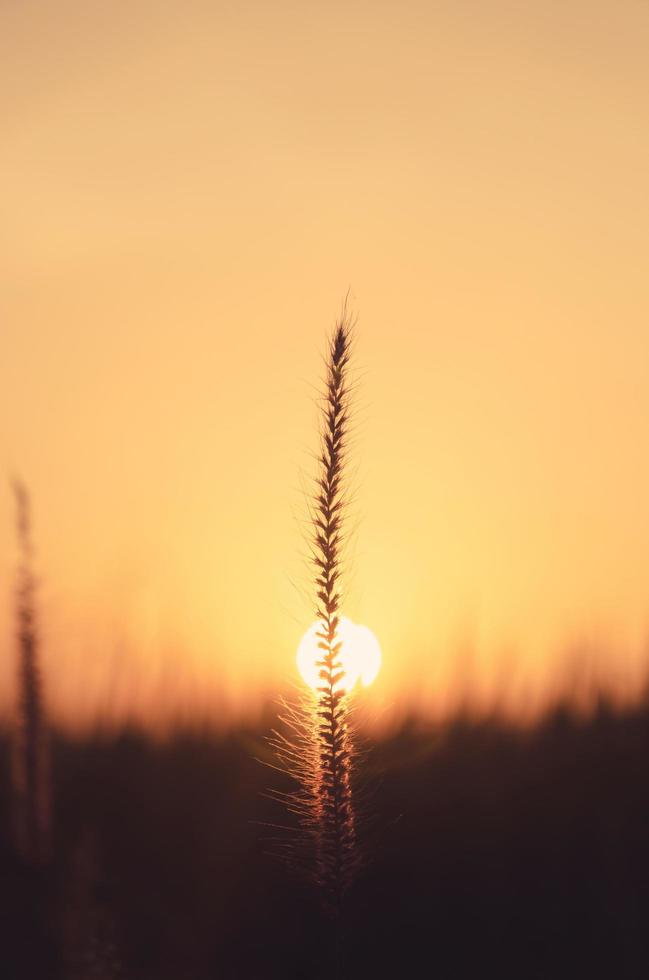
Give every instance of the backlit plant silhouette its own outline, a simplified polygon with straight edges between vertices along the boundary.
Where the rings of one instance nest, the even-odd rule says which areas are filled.
[[[352,877],[355,865],[355,820],[351,782],[353,748],[348,722],[348,699],[344,687],[344,674],[339,657],[341,646],[338,636],[340,597],[340,557],[343,529],[343,474],[349,418],[347,375],[350,339],[349,326],[343,318],[336,328],[330,345],[323,412],[323,427],[313,522],[313,560],[316,570],[316,615],[320,628],[317,634],[322,657],[317,663],[321,683],[317,689],[316,734],[319,751],[318,783],[319,829],[317,856],[319,877],[335,908],[339,909],[343,895]]]
[[[297,705],[285,705],[282,719],[288,727],[289,735],[275,733],[273,742],[284,768],[297,780],[298,790],[284,798],[288,808],[298,815],[306,842],[311,842],[315,878],[322,889],[328,911],[339,921],[344,897],[358,867],[357,823],[352,782],[355,758],[354,740],[349,717],[349,698],[340,657],[341,553],[344,545],[345,469],[349,423],[350,384],[349,375],[351,326],[345,308],[329,341],[321,411],[321,432],[314,492],[310,508],[310,557],[314,571],[314,610],[318,625],[318,685],[314,691],[304,695]]]
[[[40,668],[38,660],[39,646],[36,610],[36,580],[33,569],[33,552],[30,497],[24,485],[16,480],[13,485],[16,508],[16,529],[20,556],[15,607],[18,654],[18,697],[13,759],[14,795],[14,819],[17,847],[24,859],[33,864],[39,864],[46,860],[49,850],[50,804],[48,739],[43,701]]]

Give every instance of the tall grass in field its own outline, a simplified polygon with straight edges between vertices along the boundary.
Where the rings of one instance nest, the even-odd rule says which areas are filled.
[[[344,308],[329,341],[326,362],[326,372],[320,408],[320,441],[314,491],[310,506],[310,556],[313,572],[313,607],[318,626],[318,686],[312,693],[305,693],[299,704],[285,707],[283,719],[288,728],[288,735],[275,733],[274,745],[285,768],[297,781],[298,789],[287,798],[288,807],[298,815],[305,838],[311,845],[311,865],[329,911],[339,923],[345,895],[358,867],[357,820],[352,782],[355,759],[354,739],[349,717],[350,707],[340,655],[341,558],[345,533],[345,467],[349,427],[350,392],[349,375],[351,323]]]
[[[16,635],[18,654],[18,692],[13,751],[14,821],[17,848],[24,859],[31,864],[37,865],[43,863],[49,855],[50,820],[50,792],[49,747],[39,660],[39,639],[36,606],[37,583],[34,571],[34,555],[30,496],[24,484],[15,479],[13,486],[16,509],[16,530],[20,558],[18,570],[15,605]]]
[[[318,875],[335,912],[339,912],[344,894],[352,878],[356,862],[356,830],[351,778],[354,750],[348,722],[348,698],[344,688],[344,673],[340,660],[341,645],[338,635],[340,598],[340,556],[343,532],[344,483],[343,478],[349,419],[349,390],[347,382],[351,331],[345,317],[337,325],[330,344],[324,400],[322,410],[322,432],[313,516],[312,557],[315,568],[316,616],[320,627],[317,633],[321,655],[318,664],[320,684],[317,690],[315,736],[318,749],[317,810],[318,819],[317,854]]]

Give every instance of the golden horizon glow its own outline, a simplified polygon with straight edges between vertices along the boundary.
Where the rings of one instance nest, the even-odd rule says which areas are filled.
[[[369,687],[377,677],[381,667],[381,651],[379,643],[375,635],[368,627],[356,624],[346,617],[341,615],[337,633],[337,640],[341,645],[338,661],[344,674],[335,688],[351,692],[360,680],[364,687]],[[316,621],[305,633],[300,642],[296,657],[296,661],[299,672],[305,683],[315,691],[322,685],[318,663],[322,657],[321,640],[318,635],[322,630],[322,625]]]

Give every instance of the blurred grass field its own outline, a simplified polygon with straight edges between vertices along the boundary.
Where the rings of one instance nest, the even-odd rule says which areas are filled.
[[[423,730],[411,725],[371,747],[366,770],[373,817],[365,831],[372,858],[349,900],[346,943],[346,977],[527,978],[640,978],[649,972],[649,779],[649,705],[618,714],[604,704],[587,720],[561,708],[534,729],[520,731],[496,720],[479,723],[461,717],[441,728]],[[322,941],[328,927],[309,884],[292,875],[275,854],[266,823],[286,823],[286,815],[263,793],[282,784],[282,777],[256,761],[267,752],[264,727],[221,736],[179,730],[162,742],[133,729],[74,740],[58,735],[53,742],[54,808],[54,859],[46,870],[27,870],[12,854],[9,823],[10,793],[7,732],[2,739],[0,798],[0,915],[3,926],[0,960],[2,980],[121,976],[133,980],[260,980],[331,976]]]

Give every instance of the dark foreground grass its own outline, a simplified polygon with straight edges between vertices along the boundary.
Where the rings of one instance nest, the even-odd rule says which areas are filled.
[[[649,973],[649,708],[617,716],[603,707],[591,721],[580,722],[561,712],[530,733],[518,733],[496,723],[475,725],[460,719],[443,731],[423,733],[408,729],[377,746],[367,765],[376,782],[372,806],[378,815],[372,863],[351,892],[346,918],[345,975],[350,978],[414,977],[459,978],[641,978]],[[265,751],[264,732],[242,732],[223,739],[179,733],[163,745],[136,733],[77,741],[54,738],[54,863],[46,870],[23,867],[10,850],[7,741],[2,741],[0,793],[0,977],[4,980],[121,976],[131,980],[264,980],[325,977],[331,968],[323,951],[328,923],[310,886],[290,878],[265,838],[273,833],[259,824],[286,819],[277,805],[263,796],[270,774],[252,758]]]

